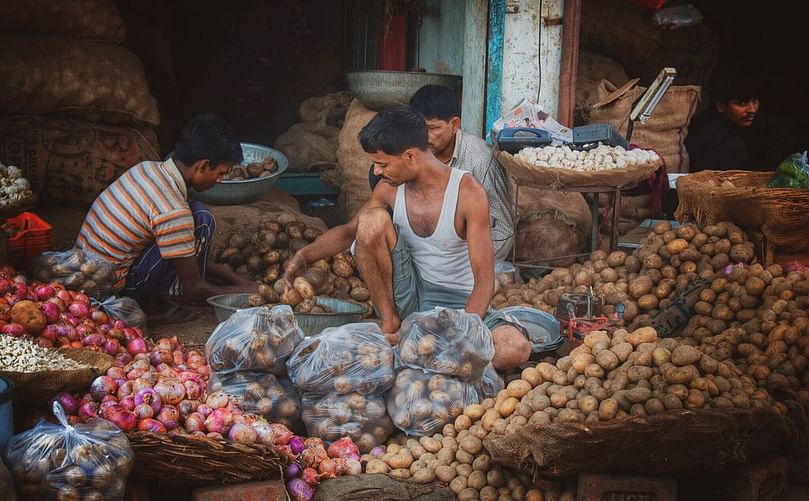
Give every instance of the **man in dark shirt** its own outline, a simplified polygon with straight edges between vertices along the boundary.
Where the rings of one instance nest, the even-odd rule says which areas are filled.
[[[740,63],[731,63],[716,70],[710,83],[711,106],[695,118],[690,126],[685,143],[689,156],[690,171],[738,169],[760,171],[774,171],[780,162],[790,155],[807,147],[805,133],[785,118],[770,114],[760,108],[761,82],[752,69]]]

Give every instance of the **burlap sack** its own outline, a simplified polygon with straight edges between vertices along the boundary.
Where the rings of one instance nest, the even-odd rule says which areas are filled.
[[[589,50],[615,59],[624,66],[647,61],[657,49],[663,45],[663,31],[652,24],[647,13],[643,9],[620,0],[585,0],[582,5],[581,12],[580,43],[581,49]]]
[[[22,169],[42,203],[69,203],[82,205],[92,203],[100,192],[128,168],[144,160],[158,160],[160,157],[155,133],[149,127],[119,126],[102,124],[53,116],[31,115],[0,116],[0,157],[5,163],[15,165]]]
[[[346,221],[352,218],[362,205],[370,198],[371,194],[368,178],[368,172],[372,162],[367,154],[363,150],[359,141],[359,132],[377,113],[368,109],[356,98],[350,104],[343,127],[340,132],[337,155],[340,167],[341,191],[337,202],[338,210],[342,219]]]
[[[625,84],[629,79],[623,67],[615,60],[606,56],[586,50],[579,50],[578,67],[576,82],[576,117],[577,123],[589,123],[589,110],[593,104],[598,101],[598,88],[602,80],[607,80],[619,86]]]
[[[560,267],[568,266],[577,261],[577,255],[584,251],[588,239],[575,220],[566,216],[563,212],[556,210],[544,210],[535,213],[518,223],[515,245],[515,257],[518,262],[527,262],[540,265]]]
[[[666,164],[667,172],[672,173],[688,172],[688,154],[683,142],[687,134],[689,124],[696,110],[700,95],[700,88],[696,86],[671,86],[663,97],[646,124],[635,123],[631,142],[643,148],[656,150],[663,158]],[[637,85],[637,78],[618,88],[607,80],[603,80],[598,90],[598,101],[590,109],[590,123],[609,123],[622,134],[626,135],[629,118],[629,114],[633,105],[646,89]]]
[[[160,119],[155,99],[151,96],[145,79],[143,67],[137,57],[126,49],[118,46],[65,37],[55,36],[15,34],[0,34],[0,113],[40,113],[63,112],[80,118],[107,123],[158,124]]]
[[[545,425],[527,425],[510,435],[489,434],[483,444],[495,462],[515,468],[532,470],[542,475],[566,475],[584,471],[591,472],[630,473],[655,475],[701,471],[721,471],[731,466],[753,460],[773,451],[787,451],[805,440],[805,433],[796,422],[765,409],[730,409],[717,410],[677,410],[646,417],[632,417],[606,422],[575,422]]]
[[[703,225],[714,224],[721,221],[731,221],[745,228],[760,229],[770,243],[783,253],[803,253],[809,249],[809,191],[785,188],[767,188],[766,184],[772,176],[771,172],[732,171],[703,171],[678,178],[676,183],[679,202],[675,215],[677,220],[691,220]]]
[[[314,97],[304,100],[299,107],[299,114],[303,122],[308,123],[318,123],[325,124],[341,128],[351,100],[351,98],[347,92],[342,91],[319,97]]]
[[[0,32],[64,35],[117,44],[124,40],[126,31],[118,9],[112,0],[3,0],[0,4]]]
[[[277,139],[274,147],[284,153],[289,161],[289,170],[300,171],[310,171],[313,165],[324,163],[333,163],[337,161],[338,136],[341,129],[318,122],[316,123],[301,123],[295,124]]]

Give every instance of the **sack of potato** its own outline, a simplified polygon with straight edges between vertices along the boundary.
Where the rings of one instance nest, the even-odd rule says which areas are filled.
[[[226,374],[212,374],[209,381],[208,392],[223,391],[236,399],[244,411],[262,416],[270,422],[283,424],[292,430],[301,430],[301,407],[300,394],[291,382],[287,378],[277,377],[268,373],[249,371],[239,371]]]
[[[437,307],[431,311],[412,314],[402,321],[400,342],[398,346],[399,356],[404,364],[413,368],[422,368],[432,372],[458,377],[466,381],[477,381],[494,355],[494,348],[491,333],[482,321],[479,316],[458,310]]]
[[[405,368],[397,373],[393,388],[385,395],[388,412],[396,427],[408,434],[423,436],[438,432],[446,424],[451,422],[462,413],[465,407],[480,400],[473,385],[456,378],[445,375],[428,372],[421,369]]]
[[[320,395],[315,393],[305,393],[302,398],[302,417],[309,435],[329,441],[333,441],[346,436],[350,437],[363,453],[385,442],[393,431],[393,424],[387,414],[383,397],[364,395],[357,393]]]
[[[125,434],[114,424],[104,419],[96,419],[86,424],[69,425],[63,410],[59,403],[53,403],[53,409],[59,424],[42,421],[33,428],[11,438],[3,455],[6,462],[10,467],[19,499],[60,500],[92,499],[97,500],[123,500],[126,487],[126,479],[133,466],[134,453]]]
[[[33,277],[37,280],[47,283],[58,281],[71,290],[84,291],[88,296],[98,299],[108,298],[114,291],[114,286],[118,278],[116,274],[116,265],[77,247],[63,252],[45,252],[36,257],[32,264]]]
[[[271,307],[258,307],[238,310],[215,328],[205,345],[205,355],[213,372],[221,374],[248,370],[268,372],[278,375],[285,375],[286,367],[285,363],[294,349],[304,338],[303,332],[298,326],[291,308],[286,305]]]
[[[363,395],[378,394],[390,388],[394,381],[394,359],[393,350],[376,323],[354,323],[326,329],[317,335],[307,338],[297,346],[287,362],[287,370],[291,381],[302,391],[324,394],[332,393],[345,394],[356,392]]]

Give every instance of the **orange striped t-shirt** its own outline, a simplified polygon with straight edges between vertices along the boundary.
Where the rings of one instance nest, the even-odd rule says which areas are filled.
[[[162,258],[167,259],[195,256],[194,222],[187,198],[186,183],[172,159],[164,162],[142,162],[130,168],[100,194],[91,207],[80,230],[77,243],[84,251],[92,253],[118,266],[116,288],[123,287],[130,267],[134,261],[147,246],[156,241]]]

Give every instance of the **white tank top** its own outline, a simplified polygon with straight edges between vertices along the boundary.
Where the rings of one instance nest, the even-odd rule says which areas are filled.
[[[458,236],[454,225],[460,182],[467,172],[453,168],[445,191],[440,215],[434,232],[429,237],[420,237],[412,229],[408,218],[404,183],[397,188],[393,217],[393,221],[399,227],[399,238],[403,239],[416,269],[423,280],[444,287],[471,293],[474,283],[474,279],[469,258],[468,245],[466,241]]]

